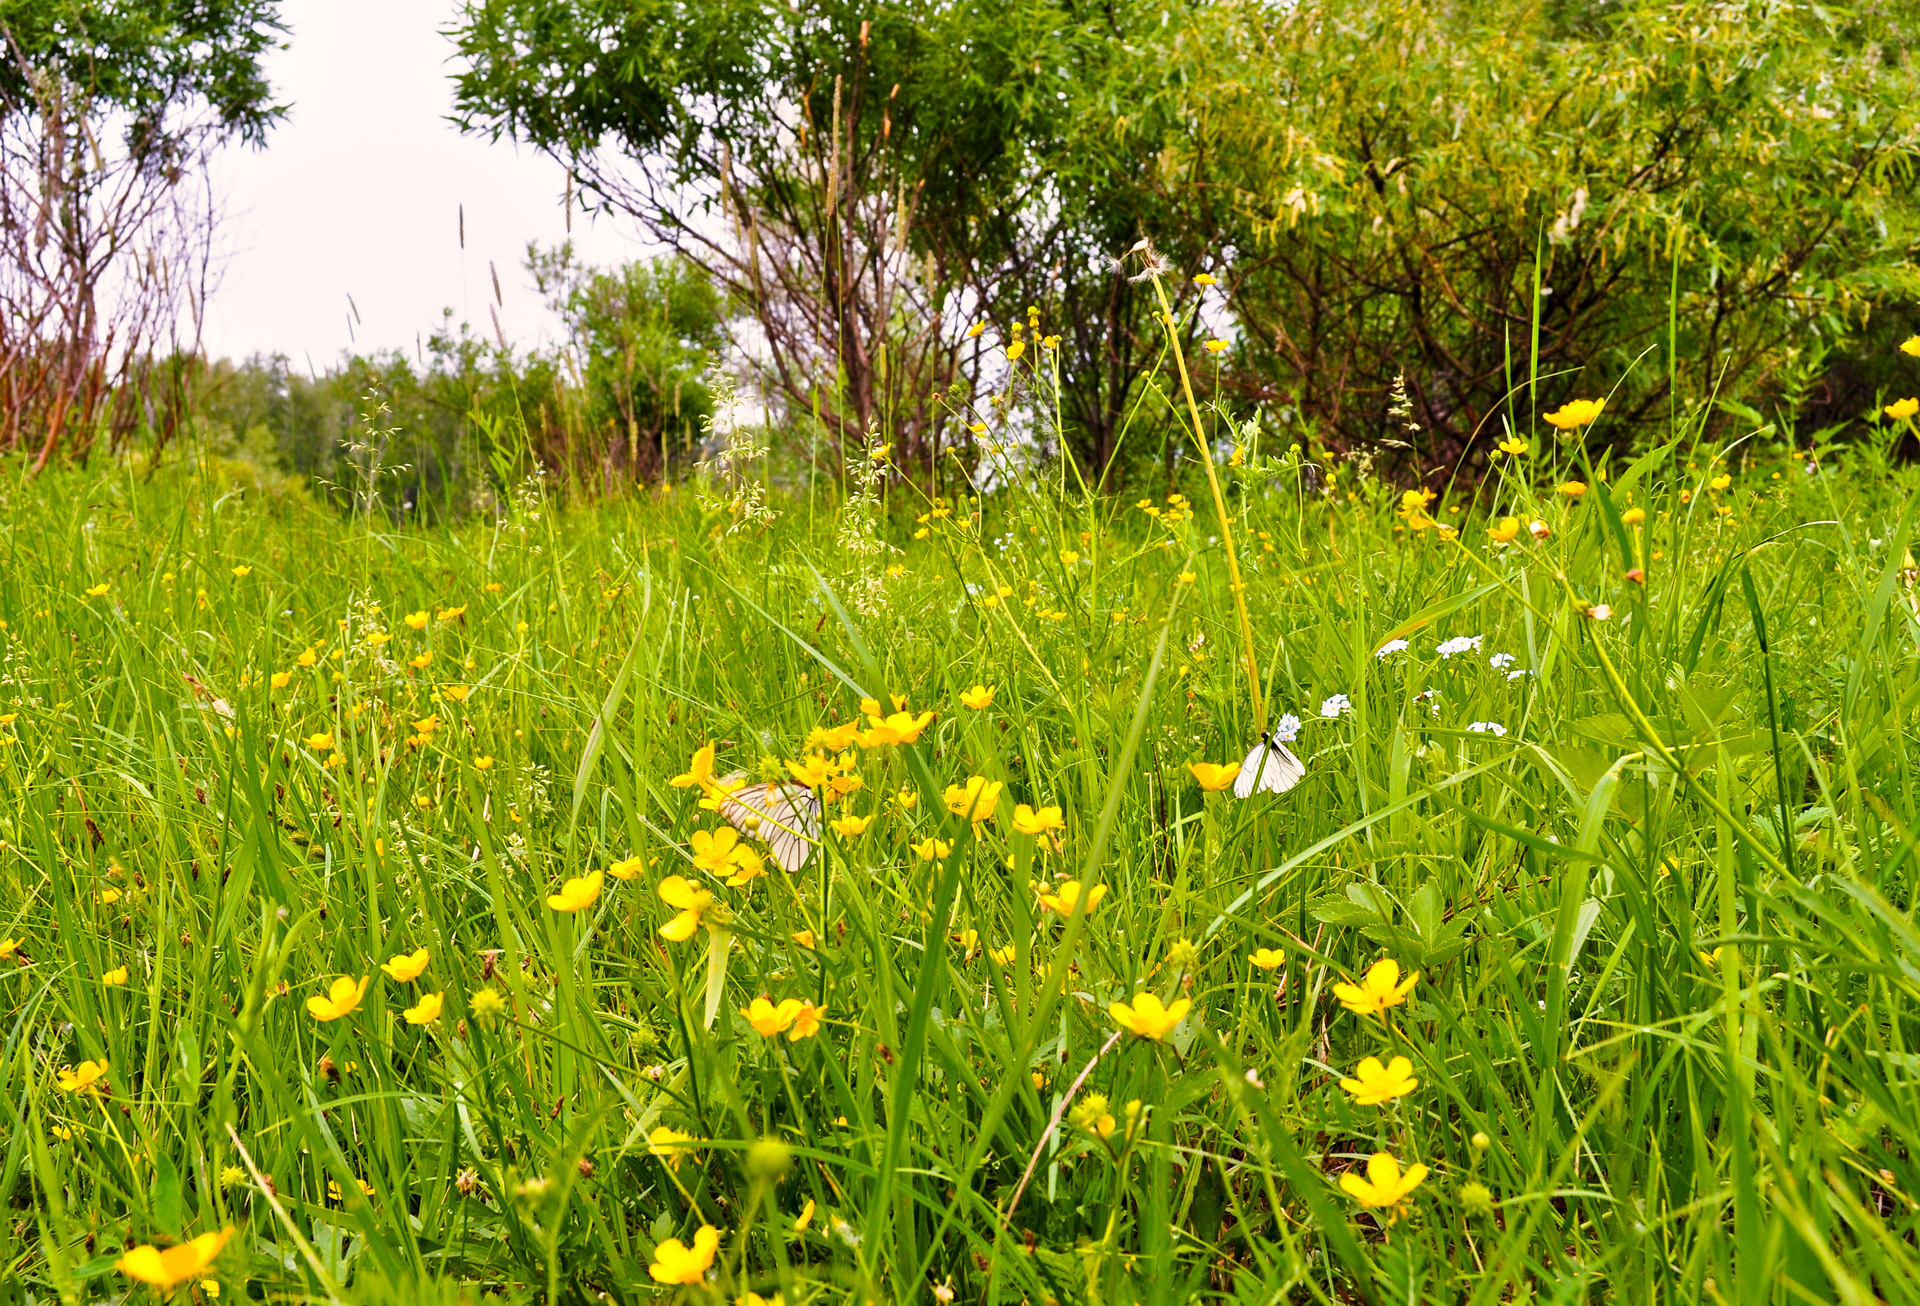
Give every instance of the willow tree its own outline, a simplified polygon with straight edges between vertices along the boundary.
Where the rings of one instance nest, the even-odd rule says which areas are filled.
[[[283,110],[274,103],[260,61],[282,34],[274,0],[0,0],[0,325],[0,452],[27,448],[40,468],[58,451],[81,455],[103,434],[113,442],[156,420],[163,440],[180,408],[180,369],[196,350],[211,249],[213,202],[202,183],[208,153],[225,140],[260,143]],[[158,352],[173,360],[158,376],[145,364]]]
[[[791,419],[819,417],[830,443],[861,437],[881,424],[909,467],[931,456],[942,425],[964,439],[964,425],[951,419],[992,364],[984,352],[997,336],[968,337],[973,322],[1042,304],[1069,351],[1070,441],[1091,465],[1107,462],[1139,364],[1134,346],[1145,314],[1109,260],[1141,234],[1142,222],[1128,207],[1137,168],[1109,176],[1075,169],[1076,102],[1112,61],[1130,58],[1123,40],[1161,15],[1142,6],[935,0],[878,7],[829,0],[469,0],[455,34],[466,65],[457,78],[458,117],[468,129],[530,143],[564,161],[586,202],[618,209],[712,275],[756,320],[763,389],[783,402]],[[1051,317],[1065,308],[1080,329],[1057,329]]]

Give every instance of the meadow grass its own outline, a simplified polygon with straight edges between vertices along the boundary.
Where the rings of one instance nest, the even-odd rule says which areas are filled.
[[[0,1158],[0,1289],[13,1301],[144,1299],[126,1251],[234,1231],[165,1262],[178,1300],[452,1301],[1117,1302],[1896,1301],[1914,1298],[1920,933],[1912,926],[1918,646],[1909,474],[1875,451],[1675,443],[1597,467],[1546,432],[1501,462],[1474,502],[1407,500],[1359,467],[1253,455],[1224,474],[1266,701],[1297,717],[1306,780],[1284,795],[1203,791],[1188,763],[1238,763],[1256,733],[1225,562],[1203,482],[1140,508],[1009,471],[994,494],[923,502],[901,481],[837,506],[774,494],[775,521],[751,525],[685,487],[569,510],[528,488],[498,520],[429,533],[231,486],[211,463],[62,473],[7,486],[0,521]],[[802,870],[694,858],[724,824],[689,777],[709,740],[718,771],[771,779],[812,754],[830,822]],[[1407,1057],[1416,1088],[1364,1106],[1340,1086],[1366,1057]],[[1356,1015],[1334,993],[1387,958],[1415,980],[1399,1002]],[[1350,1193],[1376,1152],[1426,1170],[1417,1187],[1371,1209]],[[1126,1032],[1112,1010],[1144,993],[1173,1005],[1164,1037]],[[980,823],[949,812],[949,785],[1001,783]],[[875,731],[859,702],[899,695],[912,719]],[[1060,808],[1063,830],[1021,833],[1017,805]]]

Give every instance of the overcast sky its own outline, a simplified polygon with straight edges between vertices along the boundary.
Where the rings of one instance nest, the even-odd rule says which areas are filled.
[[[457,0],[283,0],[289,47],[273,55],[267,70],[289,115],[262,150],[229,149],[215,163],[215,183],[226,205],[224,273],[208,308],[204,345],[212,357],[279,351],[322,370],[349,348],[399,347],[409,351],[440,322],[444,307],[491,335],[489,261],[500,271],[503,329],[516,344],[534,344],[554,329],[522,267],[528,240],[555,243],[567,237],[560,166],[531,150],[463,136],[444,118],[451,108],[450,42],[440,34],[458,12]],[[630,234],[575,213],[572,236],[587,262],[614,264],[643,252]],[[459,214],[464,204],[466,248],[459,247]]]

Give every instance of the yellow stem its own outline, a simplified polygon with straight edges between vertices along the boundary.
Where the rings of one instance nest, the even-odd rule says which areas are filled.
[[[1168,331],[1184,396],[1191,416],[1194,434],[1206,472],[1226,555],[1233,597],[1244,650],[1244,659],[1257,731],[1265,732],[1267,721],[1253,635],[1227,509],[1207,442],[1169,302],[1157,270],[1151,277],[1162,311],[1162,320]]]

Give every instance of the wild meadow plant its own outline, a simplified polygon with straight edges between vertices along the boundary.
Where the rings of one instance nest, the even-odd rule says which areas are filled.
[[[1191,404],[1178,357],[1167,410],[1196,436],[1194,487],[1125,506],[1037,469],[977,493],[862,481],[858,549],[834,515],[790,512],[735,530],[746,491],[672,489],[568,508],[533,484],[494,521],[420,532],[222,486],[210,464],[72,471],[8,485],[0,518],[0,1097],[1,1284],[15,1300],[871,1302],[1897,1301],[1915,1296],[1920,942],[1912,923],[1920,620],[1912,471],[1891,457],[1920,404],[1887,404],[1875,443],[1802,446],[1769,431],[1722,448],[1688,420],[1636,458],[1612,455],[1601,398],[1511,422],[1489,478],[1472,491],[1400,489]],[[1305,765],[1290,791],[1233,796],[1241,756],[1265,729]],[[1012,355],[1043,409],[1050,349]]]

